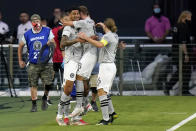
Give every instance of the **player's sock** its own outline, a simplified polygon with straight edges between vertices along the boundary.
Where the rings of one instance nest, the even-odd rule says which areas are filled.
[[[112,103],[111,96],[109,95],[107,95],[109,105],[108,108],[109,114],[112,114],[114,112],[114,108]]]
[[[89,97],[87,96],[83,98],[84,106],[86,106],[89,102]]]
[[[109,119],[108,104],[109,106],[107,95],[102,95],[104,96],[99,96],[100,104],[102,112],[103,120],[108,121]]]
[[[58,118],[62,118],[63,116],[64,111],[66,115],[67,114],[69,113],[70,98],[70,96],[67,96],[64,92],[61,97],[60,101],[58,105],[58,112],[57,116]]]
[[[82,107],[83,98],[84,90],[84,86],[83,81],[79,80],[76,80],[76,107],[79,107],[77,108]]]

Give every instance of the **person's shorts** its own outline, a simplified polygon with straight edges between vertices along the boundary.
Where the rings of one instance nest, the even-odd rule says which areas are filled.
[[[90,51],[89,51],[85,53],[82,57],[79,63],[79,65],[77,75],[79,75],[85,78],[86,80],[90,78],[91,74],[92,71],[97,61],[97,55],[90,53]]]
[[[99,68],[99,72],[97,82],[97,89],[102,89],[106,92],[109,93],[110,90],[114,79],[116,74],[116,65],[113,63],[101,63]]]
[[[40,77],[41,79],[43,84],[46,85],[51,85],[53,82],[54,73],[53,68],[53,64],[47,64],[43,65],[37,64],[30,64],[27,70],[28,74],[29,84],[30,82],[30,87],[38,87],[38,81]]]
[[[64,86],[67,80],[71,81],[75,81],[76,79],[76,75],[78,68],[78,62],[76,62],[72,60],[71,60],[66,63],[64,63],[64,73],[63,80],[63,84]]]
[[[92,75],[91,74],[90,79],[89,83],[91,88],[93,87],[97,87],[97,82],[98,74],[94,75]]]

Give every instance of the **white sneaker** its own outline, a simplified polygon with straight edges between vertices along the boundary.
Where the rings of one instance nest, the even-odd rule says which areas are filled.
[[[66,126],[68,124],[65,123],[63,118],[60,118],[56,117],[56,122],[57,122],[59,126]]]
[[[79,115],[84,112],[84,108],[82,107],[78,108],[76,107],[73,112],[68,116],[70,117],[74,117],[78,115]]]

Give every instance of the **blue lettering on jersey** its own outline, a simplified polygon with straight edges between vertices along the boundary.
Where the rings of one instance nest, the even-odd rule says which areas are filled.
[[[24,35],[26,42],[29,54],[29,59],[30,63],[38,64],[37,63],[38,57],[41,49],[43,46],[47,44],[49,35],[50,33],[50,28],[46,27],[42,27],[42,30],[38,33],[33,33],[32,29],[28,30]]]

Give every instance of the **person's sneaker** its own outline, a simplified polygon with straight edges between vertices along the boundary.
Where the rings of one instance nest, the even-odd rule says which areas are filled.
[[[74,120],[72,121],[72,125],[88,125],[88,123],[81,119],[79,120]]]
[[[118,115],[114,112],[111,114],[109,114],[111,124],[116,118],[117,120],[118,116]]]
[[[49,106],[53,104],[51,101],[52,100],[47,100],[47,103]]]
[[[37,112],[37,105],[32,105],[32,110],[31,108],[30,112]]]
[[[70,124],[69,119],[70,118],[64,118],[64,122],[67,126],[68,125]]]
[[[59,126],[66,126],[68,124],[65,123],[63,118],[60,118],[56,117],[56,122],[57,122]]]
[[[76,107],[73,112],[68,116],[70,117],[74,117],[83,113],[84,112],[84,108],[82,107],[78,108]]]
[[[48,106],[47,101],[47,96],[46,99],[43,95],[42,100],[42,105],[41,106],[42,110],[47,110]]]
[[[91,104],[93,111],[98,112],[98,107],[96,103],[96,102],[91,101]]]
[[[100,122],[95,125],[111,125],[111,124],[110,120],[106,121],[105,120],[101,120]]]

